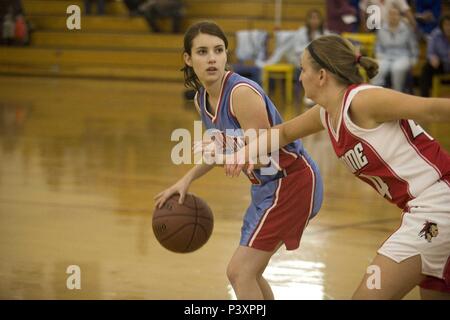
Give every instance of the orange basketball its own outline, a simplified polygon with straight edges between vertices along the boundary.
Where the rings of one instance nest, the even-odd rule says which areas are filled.
[[[162,246],[171,251],[179,253],[186,253],[195,251],[204,245],[208,240],[212,232],[214,223],[212,211],[205,201],[198,197],[192,194],[187,194],[182,205],[178,204],[179,195],[177,194],[169,198],[160,209],[156,208],[153,214],[153,231],[157,239]]]

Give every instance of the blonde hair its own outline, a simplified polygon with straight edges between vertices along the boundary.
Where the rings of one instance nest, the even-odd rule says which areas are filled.
[[[323,68],[331,72],[339,82],[346,85],[355,84],[359,84],[365,82],[359,71],[358,65],[360,65],[366,72],[370,80],[378,73],[378,63],[373,59],[366,56],[359,55],[352,43],[338,35],[325,35],[327,36],[322,36],[312,41],[307,48],[310,55],[313,66],[317,71]]]

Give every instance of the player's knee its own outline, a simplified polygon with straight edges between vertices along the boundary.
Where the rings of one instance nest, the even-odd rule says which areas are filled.
[[[253,281],[258,279],[263,275],[259,273],[244,266],[233,263],[230,263],[227,268],[227,275],[228,279],[232,285],[238,284],[239,282]]]
[[[232,285],[238,282],[238,279],[242,277],[242,271],[240,271],[238,266],[234,263],[230,263],[227,268],[227,277],[228,279]]]

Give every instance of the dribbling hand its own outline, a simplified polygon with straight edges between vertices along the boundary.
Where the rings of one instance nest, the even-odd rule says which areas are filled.
[[[186,194],[190,185],[190,183],[185,179],[183,178],[180,180],[172,186],[156,195],[154,198],[155,202],[155,207],[157,208],[161,208],[164,204],[171,196],[175,194],[179,194],[180,195],[179,200],[179,204],[183,204]]]

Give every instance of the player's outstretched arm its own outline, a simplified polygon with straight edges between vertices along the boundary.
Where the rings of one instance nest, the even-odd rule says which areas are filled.
[[[408,119],[426,122],[446,122],[450,121],[450,99],[444,98],[425,98],[402,93],[390,89],[380,88],[367,90],[362,91],[356,95],[352,101],[352,112],[363,116],[368,117],[378,123],[393,121],[403,119]]]
[[[240,172],[249,163],[248,169],[249,171],[254,169],[253,165],[258,157],[263,157],[272,152],[296,140],[320,131],[324,129],[320,119],[320,106],[316,105],[302,114],[286,122],[268,129],[234,155],[230,156],[230,160],[226,162],[225,169],[226,175],[233,176],[238,176]],[[232,158],[237,159],[233,165],[232,163]],[[279,138],[274,140],[274,136]],[[273,141],[278,143],[272,144]]]

